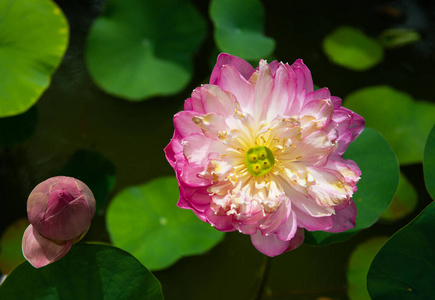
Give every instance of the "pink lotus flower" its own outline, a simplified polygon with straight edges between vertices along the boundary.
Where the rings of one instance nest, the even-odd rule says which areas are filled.
[[[28,216],[30,224],[24,233],[22,245],[23,255],[34,267],[39,268],[51,263],[65,256],[73,244],[79,241],[86,233],[95,212],[96,205],[94,197],[91,191],[83,182],[71,177],[58,176],[50,178],[39,184],[33,189],[28,198],[27,207]]]
[[[298,247],[304,240],[304,230],[339,232],[355,227],[356,208],[351,198],[361,173],[354,161],[342,159],[342,155],[350,144],[363,131],[364,121],[359,115],[341,106],[341,100],[331,95],[327,87],[314,91],[310,72],[300,59],[291,65],[275,61],[269,63],[261,59],[257,70],[242,59],[226,54],[220,54],[210,79],[210,83],[195,89],[190,98],[185,101],[184,110],[174,116],[175,131],[172,140],[165,149],[166,157],[176,173],[180,190],[179,207],[192,210],[201,220],[209,223],[220,231],[237,231],[250,235],[255,248],[270,257]]]

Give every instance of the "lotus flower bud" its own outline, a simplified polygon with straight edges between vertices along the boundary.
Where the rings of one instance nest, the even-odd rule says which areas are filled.
[[[53,177],[37,185],[29,195],[27,206],[28,217],[31,225],[25,231],[22,244],[24,257],[36,268],[44,266],[61,258],[68,252],[72,245],[80,240],[86,233],[96,209],[96,205],[94,197],[90,189],[83,182],[71,177],[60,176]]]

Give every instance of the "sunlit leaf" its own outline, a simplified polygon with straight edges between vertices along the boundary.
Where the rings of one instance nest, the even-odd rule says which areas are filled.
[[[78,179],[85,183],[91,190],[96,200],[96,211],[101,213],[104,209],[110,193],[112,191],[116,181],[114,165],[106,158],[97,152],[82,150],[75,152],[75,153],[63,168],[59,171],[59,175],[73,177]]]
[[[392,28],[385,30],[381,33],[380,38],[382,43],[384,47],[390,48],[394,48],[403,46],[420,41],[421,37],[418,31],[414,29],[404,28]]]
[[[424,158],[423,162],[425,182],[428,191],[432,197],[432,199],[435,199],[435,125],[431,131],[427,140],[424,152]]]
[[[434,118],[435,114],[435,105],[431,103],[421,101],[417,102],[413,100],[411,96],[388,86],[381,85],[364,88],[354,92],[345,98],[345,106],[364,116],[367,126],[371,127],[379,131],[383,135],[398,157],[400,164],[406,164],[417,163],[422,162],[425,143],[429,133],[435,122]]]
[[[169,0],[165,1],[155,0],[133,0],[129,1],[117,0],[108,0],[104,12],[94,23],[88,36],[86,55],[88,66],[91,74],[96,83],[107,92],[127,99],[136,101],[159,95],[169,95],[181,91],[189,82],[192,76],[192,55],[197,51],[205,36],[206,25],[202,17],[188,0]]]
[[[223,237],[223,233],[216,230],[209,225],[201,221],[189,210],[180,209],[176,205],[179,195],[177,180],[173,177],[164,177],[152,181],[140,186],[128,188],[117,194],[110,204],[107,213],[107,226],[112,242],[117,246],[131,253],[148,268],[153,270],[165,268],[184,256],[204,253],[218,243]]]
[[[373,300],[387,300],[391,299],[398,300],[407,299],[420,300],[435,299],[435,291],[433,287],[435,280],[435,203],[431,203],[425,210],[410,223],[400,230],[390,238],[378,253],[371,264],[367,279],[368,290]]]
[[[0,241],[0,270],[2,273],[9,274],[12,270],[15,267],[19,264],[24,261],[21,248],[21,244],[23,236],[25,230],[29,224],[28,220],[23,218],[16,221],[10,225],[2,235]]]
[[[69,253],[59,261],[42,268],[36,269],[26,262],[17,267],[7,278],[0,288],[0,299],[5,300],[19,299],[24,300],[44,299],[57,300],[76,300],[80,299],[105,300],[135,300],[139,299],[154,300],[162,300],[163,297],[160,284],[154,276],[130,254],[113,246],[99,245],[77,244],[71,248]]]
[[[356,225],[354,228],[342,233],[331,233],[318,231],[314,232],[307,232],[305,242],[315,245],[324,245],[345,240],[361,230],[369,227],[374,224],[389,205],[397,189],[399,181],[399,168],[396,157],[387,143],[378,132],[370,128],[365,128],[361,135],[352,143],[344,154],[344,158],[351,159],[357,163],[360,168],[362,173],[361,178],[357,185],[358,191],[352,196],[357,208],[357,216]]]
[[[263,33],[263,16],[264,14],[262,5],[259,0],[212,0],[210,6],[210,16],[215,26],[214,37],[217,45],[220,50],[245,59],[250,60],[264,58],[270,55],[273,51],[275,47],[275,42],[271,37],[266,37]]]
[[[381,219],[391,221],[399,219],[407,215],[412,212],[415,208],[418,200],[418,196],[417,192],[413,186],[408,180],[402,172],[400,175],[399,185],[396,193],[389,207],[384,212],[381,216]]]
[[[371,299],[367,290],[367,282],[366,278],[369,270],[370,265],[373,259],[379,250],[384,244],[388,239],[388,237],[374,237],[358,245],[352,254],[349,260],[349,264],[347,273],[348,289],[348,295],[350,300],[371,300]]]
[[[374,39],[366,35],[361,31],[355,28],[347,26],[343,26],[336,29],[325,37],[323,41],[323,50],[332,62],[350,69],[358,71],[364,71],[378,64],[383,58],[383,49],[379,43]]]
[[[61,11],[52,0],[1,0],[0,6],[0,117],[13,116],[25,112],[35,103],[50,83],[50,77],[61,61],[67,47],[69,30],[66,20]]]

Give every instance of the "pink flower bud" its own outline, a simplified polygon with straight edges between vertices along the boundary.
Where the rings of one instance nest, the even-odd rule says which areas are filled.
[[[50,178],[36,186],[30,194],[28,199],[27,208],[30,225],[25,232],[23,239],[23,253],[26,259],[34,266],[38,268],[44,266],[61,258],[66,254],[74,243],[78,241],[84,236],[88,229],[96,208],[95,200],[91,191],[84,183],[72,177],[59,176]]]
[[[91,191],[85,184],[78,180],[71,177],[60,176],[51,178],[37,185],[29,196],[27,206],[28,215],[29,221],[42,236],[51,239],[64,241],[73,239],[79,236],[86,231],[90,223],[95,212],[95,200]]]

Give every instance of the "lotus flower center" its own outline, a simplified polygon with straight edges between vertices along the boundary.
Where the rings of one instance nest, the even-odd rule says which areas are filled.
[[[275,163],[275,160],[273,154],[270,149],[264,146],[257,146],[248,150],[245,157],[246,166],[249,172],[254,176],[258,177],[266,174],[270,172]]]

